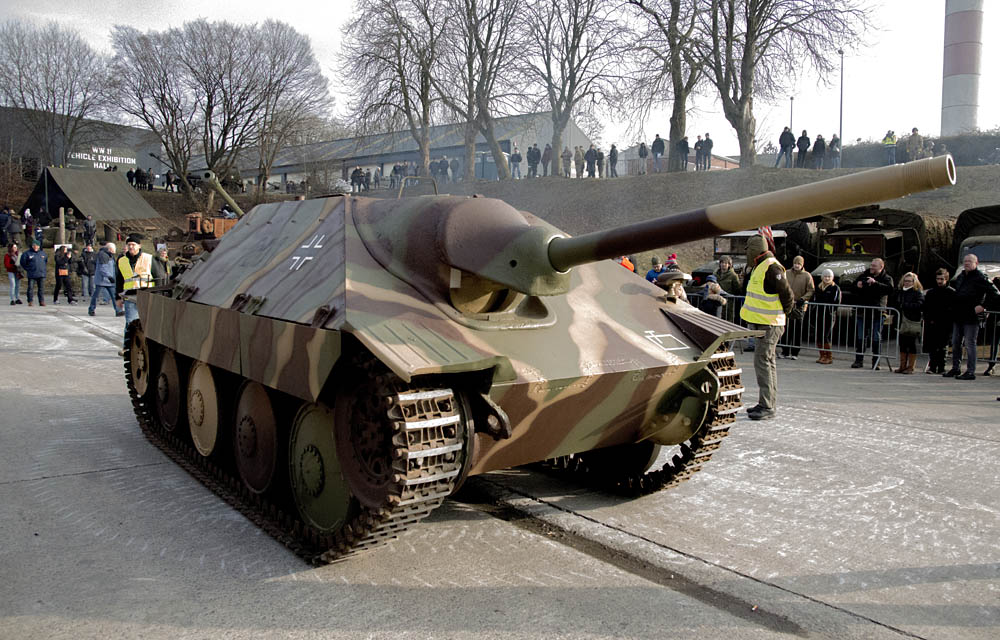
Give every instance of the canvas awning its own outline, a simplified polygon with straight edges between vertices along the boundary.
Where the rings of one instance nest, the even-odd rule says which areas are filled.
[[[96,221],[115,221],[155,219],[161,217],[136,190],[130,186],[124,173],[81,169],[57,168],[46,168],[28,199],[21,208],[20,213],[28,208],[44,225],[51,216],[57,216],[60,207],[74,208],[74,217],[82,221],[89,214]],[[48,216],[39,216],[43,209],[47,212]]]

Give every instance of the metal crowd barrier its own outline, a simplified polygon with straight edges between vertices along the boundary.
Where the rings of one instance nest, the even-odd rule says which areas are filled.
[[[856,353],[863,352],[867,366],[872,367],[870,358],[877,357],[877,363],[891,365],[899,360],[899,339],[900,313],[896,308],[852,305],[838,305],[810,302],[807,306],[805,316],[800,320],[787,319],[785,331],[778,344],[778,352],[797,356],[802,351],[817,353],[820,349],[830,351],[836,355],[856,357]],[[742,296],[725,296],[727,304],[720,309],[720,317],[730,322],[743,326],[748,326],[740,317],[739,311],[746,299]],[[687,293],[688,301],[697,308],[704,298],[702,293]],[[995,324],[1000,321],[994,318],[991,339],[995,341],[1000,335]],[[737,348],[745,348],[748,342],[743,341]],[[987,344],[985,336],[980,344]],[[877,350],[873,348],[873,342],[878,345]],[[996,361],[996,348],[992,359]],[[859,334],[863,339],[863,343],[858,340]],[[820,344],[831,344],[828,348]]]

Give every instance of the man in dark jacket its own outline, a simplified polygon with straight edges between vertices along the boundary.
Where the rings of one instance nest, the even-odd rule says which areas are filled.
[[[541,159],[542,168],[543,172],[543,176],[548,176],[549,165],[551,161],[552,157],[552,149],[550,144],[546,144],[544,151],[542,152]]]
[[[867,344],[870,337],[872,352],[872,369],[879,370],[881,332],[883,324],[882,307],[886,307],[887,297],[893,292],[894,282],[891,276],[884,270],[884,261],[880,258],[875,258],[871,261],[869,272],[858,277],[854,290],[856,304],[863,308],[857,309],[856,320],[856,347],[855,360],[851,368],[861,368]]]
[[[952,333],[952,307],[954,300],[955,291],[949,284],[949,271],[942,268],[936,271],[936,286],[926,291],[922,310],[923,320],[923,350],[929,354],[929,363],[926,372],[940,374],[945,373],[945,361],[947,349]]]
[[[696,164],[696,171],[701,170],[703,159],[704,147],[704,143],[700,135],[699,135],[694,145],[695,156]]]
[[[609,177],[618,177],[616,167],[618,159],[618,151],[616,145],[612,144],[608,157]]]
[[[0,212],[0,247],[5,249],[9,243],[8,230],[11,220],[11,216],[7,208],[3,208]]]
[[[597,159],[597,153],[592,144],[585,154],[584,157],[587,169],[587,176],[591,178],[595,178],[595,167]]]
[[[541,158],[541,153],[538,148],[536,143],[526,151],[526,159],[528,166],[528,178],[533,178],[537,177],[537,167]]]
[[[76,270],[81,279],[81,298],[92,297],[95,290],[94,276],[96,269],[96,256],[91,243],[88,243],[77,262]]]
[[[793,314],[801,320],[801,310],[794,308],[794,295],[786,277],[784,269],[771,252],[767,250],[767,243],[761,234],[749,238],[746,246],[747,268],[747,296],[739,315],[752,329],[764,331],[764,335],[757,339],[754,354],[754,368],[759,389],[759,403],[746,412],[751,420],[765,420],[776,417],[777,389],[776,346],[784,331],[786,317]]]
[[[963,270],[954,280],[952,285],[955,291],[952,307],[953,328],[952,333],[952,368],[943,374],[946,377],[955,377],[960,380],[975,380],[976,344],[979,326],[979,314],[984,313],[987,307],[996,308],[1000,299],[1000,293],[978,268],[978,257],[974,254],[969,254],[963,257]],[[963,338],[967,357],[967,370],[960,374],[960,369]]]
[[[513,151],[510,157],[511,169],[511,179],[521,179],[520,163],[522,162],[522,156],[516,145],[514,145]]]
[[[659,173],[661,170],[661,160],[665,150],[665,144],[658,134],[656,134],[651,146],[651,150],[653,158],[653,166],[654,172]]]
[[[796,142],[794,134],[791,133],[789,127],[785,127],[779,138],[779,145],[780,151],[776,160],[775,167],[779,166],[784,155],[785,161],[785,167],[789,169],[792,165],[792,151]]]
[[[40,306],[45,306],[43,287],[47,266],[47,257],[40,247],[40,243],[36,240],[31,240],[31,249],[22,254],[20,260],[20,265],[28,279],[28,289],[27,294],[29,306],[33,306],[32,286],[37,290],[38,300]]]
[[[711,166],[714,142],[710,137],[710,133],[706,133],[704,137],[702,151],[702,170],[709,170]]]
[[[684,171],[687,171],[689,160],[690,148],[687,136],[685,136],[677,143],[676,147],[679,157],[679,168]]]
[[[639,161],[639,174],[643,175],[647,173],[647,165],[648,150],[646,145],[644,141],[640,142],[638,150]]]
[[[84,240],[85,244],[92,246],[95,243],[97,226],[95,221],[93,219],[92,215],[87,215],[86,219],[83,224]]]
[[[796,168],[805,168],[806,155],[811,145],[811,141],[807,134],[807,130],[803,130],[801,135],[798,139],[796,145],[798,150],[798,154],[796,160]]]
[[[822,135],[823,134],[818,134],[812,148],[813,169],[824,169],[824,163],[826,152],[826,143]]]

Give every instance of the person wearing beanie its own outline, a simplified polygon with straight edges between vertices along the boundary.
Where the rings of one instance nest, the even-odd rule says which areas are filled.
[[[24,271],[28,281],[27,291],[28,305],[33,307],[33,287],[37,290],[39,306],[45,306],[43,286],[46,275],[47,263],[47,257],[40,247],[40,242],[36,239],[31,239],[31,249],[21,254],[19,264]]]
[[[154,262],[152,255],[141,250],[142,235],[133,233],[126,237],[126,251],[117,261],[116,278],[115,287],[117,296],[123,300],[123,307],[125,319],[125,329],[134,320],[138,319],[138,313],[134,295],[138,289],[154,286],[156,282],[163,278],[159,265]],[[124,355],[124,350],[120,350],[118,355]]]
[[[647,273],[645,277],[647,281],[654,283],[656,282],[658,275],[662,273],[664,269],[664,265],[658,256],[653,256],[651,260],[652,268]]]
[[[804,270],[804,256],[796,256],[793,260],[792,270],[786,273],[789,285],[793,292],[796,304],[804,307],[813,296],[815,286],[811,274]],[[792,319],[789,323],[785,333],[784,345],[780,358],[797,359],[800,351],[801,339],[805,324],[797,320]]]
[[[815,320],[817,324],[817,347],[819,351],[819,358],[815,361],[820,364],[828,365],[833,363],[832,341],[833,335],[833,330],[837,315],[836,305],[840,305],[842,300],[842,292],[834,280],[834,272],[830,269],[826,269],[822,272],[820,284],[816,286],[812,301],[820,306],[815,308]]]
[[[786,316],[795,312],[801,319],[801,309],[795,309],[794,295],[786,277],[784,268],[767,248],[766,240],[760,234],[748,238],[746,249],[748,281],[745,303],[740,310],[740,317],[749,324],[750,328],[762,331],[763,335],[758,339],[754,354],[754,367],[759,389],[759,403],[747,411],[748,417],[753,420],[771,419],[776,416],[777,392],[776,347],[784,331]]]

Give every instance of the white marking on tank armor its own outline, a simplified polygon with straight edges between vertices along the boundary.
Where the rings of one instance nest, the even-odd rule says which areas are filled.
[[[644,334],[645,338],[657,346],[664,351],[679,351],[689,349],[688,345],[670,333],[658,333],[654,330],[647,330]],[[667,346],[676,344],[681,346]]]
[[[727,397],[737,395],[743,393],[745,389],[742,387],[736,389],[724,391],[720,393],[720,397]]]
[[[735,353],[731,351],[729,352],[724,352],[712,354],[709,358],[713,360],[731,357],[735,357]]]

